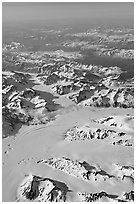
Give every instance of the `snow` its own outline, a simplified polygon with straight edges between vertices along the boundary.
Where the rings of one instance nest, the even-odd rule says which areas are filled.
[[[118,180],[110,179],[103,180],[103,177],[98,174],[96,177],[97,181],[95,181],[92,176],[91,182],[87,182],[79,178],[81,175],[79,170],[78,173],[78,177],[71,175],[44,163],[37,161],[47,161],[51,158],[68,158],[72,161],[85,161],[89,164],[114,175],[124,175],[131,175],[130,171],[124,170],[120,174],[118,168],[112,168],[117,163],[119,167],[126,166],[134,166],[133,156],[134,152],[133,147],[128,147],[121,145],[111,145],[109,138],[102,140],[87,140],[81,141],[81,140],[70,142],[66,141],[64,135],[67,131],[75,126],[79,127],[83,127],[84,131],[88,131],[87,125],[93,129],[100,128],[104,129],[106,127],[109,129],[109,124],[100,124],[93,121],[112,116],[118,116],[120,119],[120,124],[123,119],[128,113],[131,117],[134,114],[133,109],[113,108],[108,108],[108,111],[104,108],[86,107],[73,103],[70,99],[65,96],[60,96],[59,98],[55,98],[54,102],[63,106],[63,108],[59,110],[55,120],[45,125],[29,126],[23,126],[15,137],[10,137],[3,140],[3,146],[2,150],[3,156],[3,168],[2,166],[3,174],[3,201],[12,202],[16,201],[17,190],[22,182],[24,182],[25,175],[35,175],[52,179],[65,183],[71,191],[67,193],[67,197],[68,201],[77,201],[78,197],[77,192],[94,193],[104,191],[110,194],[122,195],[123,192],[129,192],[134,189],[133,183],[130,178],[123,180],[119,177]],[[51,90],[51,86],[48,86],[44,85],[36,85],[33,89],[49,92],[57,96],[59,96]],[[130,125],[131,129],[123,129],[129,136],[133,137],[133,127],[130,119]],[[120,125],[117,127],[110,126],[111,130],[119,131]],[[72,172],[71,167],[66,167],[67,171]],[[119,122],[119,119],[115,117],[115,122]],[[49,184],[49,189],[47,187],[47,191],[53,187]],[[14,148],[10,150],[9,144]],[[40,185],[47,186],[47,183]],[[4,153],[8,150],[8,155]],[[79,167],[77,168],[81,169],[81,173],[83,168]],[[76,168],[73,172],[77,172]],[[28,178],[31,180],[32,176]]]

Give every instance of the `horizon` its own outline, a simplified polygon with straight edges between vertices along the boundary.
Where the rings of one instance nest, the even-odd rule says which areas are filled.
[[[59,23],[63,23],[61,24],[67,23],[82,22],[97,23],[99,24],[104,23],[111,24],[109,23],[122,24],[129,24],[133,25],[134,17],[134,3],[132,2],[76,2],[44,2],[46,3],[40,2],[41,3],[35,2],[22,2],[18,3],[14,2],[3,2],[2,5],[2,21],[3,25],[10,23],[16,24],[21,23],[33,23],[35,24],[40,22],[40,23],[44,22]]]

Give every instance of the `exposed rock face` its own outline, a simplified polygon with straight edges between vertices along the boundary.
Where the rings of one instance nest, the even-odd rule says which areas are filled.
[[[72,55],[67,53],[60,50],[53,52],[37,52],[33,53],[33,52],[22,53],[14,54],[12,61],[14,65],[17,63],[21,64],[25,63],[26,70],[30,69],[35,71],[42,75],[40,79],[43,80],[46,85],[50,85],[62,80],[68,80],[73,81],[75,86],[77,82],[80,84],[80,88],[79,92],[69,97],[77,103],[84,101],[83,105],[87,106],[104,107],[121,107],[125,108],[134,107],[134,91],[133,86],[129,87],[126,83],[119,80],[120,74],[124,73],[118,66],[112,67],[104,67],[100,65],[96,66],[97,65],[87,65],[73,61],[71,57],[62,58],[66,55],[70,56]],[[61,95],[66,93],[66,94],[79,88],[62,85],[56,87],[56,92]],[[22,44],[14,42],[8,47],[18,47]],[[25,83],[21,75],[18,78],[18,83]],[[90,87],[92,84],[96,89],[87,89],[83,86],[86,85]],[[9,58],[9,60],[5,57],[4,59],[11,63]]]
[[[82,90],[78,93],[80,94],[77,96],[77,103],[78,103],[89,98],[93,95],[94,91],[95,90],[89,91],[91,90]]]
[[[14,120],[14,122],[17,121],[15,122],[19,121],[23,123],[27,123],[28,122],[32,119],[30,115],[26,113],[20,112],[17,111],[13,109],[9,109],[9,108],[5,106],[2,110],[2,113],[5,118],[9,121],[13,122]]]
[[[71,89],[71,85],[66,85],[68,86],[64,85],[57,85],[56,88],[56,93],[59,93],[57,94],[62,95],[70,93]]]
[[[23,49],[24,47],[25,49],[24,45],[20,44],[22,43],[12,41],[11,44],[7,44],[3,47],[3,51],[18,51]]]
[[[23,89],[26,84],[28,87],[28,83],[30,83],[30,82],[29,80],[30,76],[29,74],[26,74],[15,72],[14,71],[10,73],[12,74],[8,76],[7,75],[3,75],[3,83],[2,81],[3,87],[1,88],[4,88],[4,86],[7,87],[7,85],[11,85],[11,84],[15,86],[16,86],[17,84],[18,88],[22,88],[23,86]]]
[[[117,177],[122,179],[123,181],[126,177],[127,179],[129,177],[134,183],[134,167],[130,166],[125,166],[127,165],[123,166],[122,166],[118,164],[114,164],[113,166],[115,173]]]
[[[129,191],[131,192],[127,192],[123,195],[125,198],[125,200],[129,201],[133,201],[134,203],[134,191]]]
[[[71,93],[70,92],[79,90],[81,88],[79,86],[73,83],[69,82],[64,82],[64,84],[62,83],[63,84],[59,84],[53,87],[52,90],[60,95],[63,95]]]
[[[6,105],[9,101],[8,99],[12,92],[16,91],[18,89],[13,85],[7,85],[6,88],[2,87],[2,106]]]
[[[3,133],[3,137],[9,133],[7,132],[12,132],[14,129],[16,121],[17,118],[11,116],[13,115],[10,113],[8,108],[4,107],[3,109],[2,107],[2,119],[3,125],[2,123]]]
[[[85,101],[84,101],[83,105],[86,106],[102,107],[110,107],[110,99],[107,98],[102,96],[93,96],[92,98]]]
[[[30,108],[28,109],[34,109],[45,108],[46,102],[46,101],[38,96],[35,90],[31,89],[27,89],[21,92],[13,92],[9,97],[9,104],[8,102],[7,106],[9,109],[13,109],[17,111],[17,112],[21,112],[24,113],[24,109]]]
[[[126,192],[125,194],[120,196],[106,193],[107,192],[93,193],[80,193],[82,192],[77,193],[81,202],[100,202],[104,201],[111,202],[129,202],[129,201],[133,202],[134,200],[134,191],[129,191],[131,192]]]
[[[11,75],[7,76],[3,76],[3,89],[2,98],[3,106],[2,110],[3,124],[3,138],[7,135],[13,134],[13,130],[18,126],[18,127],[22,124],[32,124],[46,123],[47,121],[43,119],[41,120],[39,114],[38,119],[35,115],[35,113],[42,114],[46,109],[47,102],[37,94],[37,92],[31,88],[25,88],[27,84],[27,79],[25,75],[26,74],[18,73],[12,73]],[[10,84],[14,83],[13,84],[13,85]]]
[[[68,130],[65,134],[65,139],[68,141],[80,140],[93,139],[104,139],[108,137],[114,138],[116,137],[120,137],[121,133],[117,133],[116,131],[104,129],[93,128],[89,127],[91,126],[85,125],[84,126],[78,127],[77,126],[72,128],[73,129]],[[125,135],[125,133],[122,134]]]
[[[47,85],[50,85],[55,83],[60,80],[60,78],[57,74],[53,73],[51,74],[47,77],[45,82],[43,82]]]
[[[4,158],[3,165],[4,173],[7,177],[4,182],[4,200],[12,199],[14,195],[12,188],[16,187],[16,183],[24,171],[31,170],[34,174],[27,175],[18,188],[16,201],[61,202],[67,201],[67,197],[68,187],[63,183],[54,180],[55,176],[68,182],[72,188],[72,199],[79,198],[80,201],[91,202],[115,201],[120,202],[134,201],[134,190],[133,192],[134,180],[133,155],[132,141],[133,142],[132,128],[128,122],[134,119],[130,117],[122,118],[115,116],[110,116],[92,121],[89,125],[75,126],[67,131],[65,128],[73,124],[78,124],[89,119],[99,115],[108,115],[108,111],[103,112],[106,109],[97,110],[97,108],[84,108],[80,105],[96,107],[118,107],[114,114],[133,112],[130,110],[120,110],[119,108],[134,108],[134,90],[133,81],[124,81],[128,78],[133,76],[133,60],[134,56],[133,45],[133,30],[122,27],[107,28],[103,27],[93,28],[88,30],[84,29],[83,33],[77,33],[73,34],[73,29],[68,27],[56,32],[56,28],[49,29],[31,30],[31,32],[23,33],[23,41],[36,41],[25,48],[21,43],[13,42],[7,45],[3,45],[3,70],[17,70],[39,74],[32,79],[39,77],[43,85],[54,85],[47,87],[47,90],[54,86],[54,90],[60,95],[69,94],[74,91],[69,98],[80,106],[75,105],[68,100],[66,96],[56,96],[51,99],[47,100],[49,95],[32,89],[29,83],[33,81],[25,74],[12,72],[12,76],[3,76],[3,115],[4,129],[10,130],[14,136],[13,130],[19,123],[31,125],[46,123],[48,117],[54,117],[55,113],[48,113],[55,110],[51,101],[55,98],[60,104],[64,104],[63,110],[55,111],[60,114],[55,123],[51,124],[47,127],[28,128],[31,131],[23,131],[21,138],[13,140],[11,139],[4,140]],[[104,67],[100,65],[88,65],[90,54],[92,51],[96,58],[96,54],[123,58],[132,60],[128,71],[124,71],[118,67]],[[70,52],[61,50],[53,51],[41,51],[49,45],[48,50],[54,50],[62,46],[73,47],[77,52]],[[33,134],[32,129],[38,136],[38,140],[31,142]],[[18,148],[27,141],[26,152]],[[124,68],[130,61],[119,60],[116,64],[121,64],[125,63]],[[53,179],[40,175],[40,172],[44,174],[52,175]],[[14,160],[14,165],[9,166],[14,158],[18,153],[18,158]],[[36,161],[41,155],[45,156],[43,160]],[[47,138],[42,135],[42,131],[49,134]],[[37,148],[37,153],[35,151],[30,151],[33,143],[33,148]],[[5,188],[10,179],[11,183],[5,191]],[[62,138],[58,137],[58,133],[63,134]],[[109,112],[113,114],[114,110],[111,108]],[[41,44],[46,41],[50,44]],[[71,35],[70,41],[66,39]],[[81,148],[81,150],[76,151],[76,148]],[[37,46],[39,39],[41,43]],[[54,157],[48,159],[49,155]],[[116,165],[112,162],[119,162]],[[14,148],[11,152],[12,144]],[[39,171],[39,175],[34,173]],[[36,52],[40,47],[43,48]],[[42,88],[39,85],[37,89]],[[83,150],[86,147],[90,149]],[[77,188],[80,192],[77,194]],[[93,49],[88,51],[85,49]],[[39,140],[39,144],[35,142]],[[70,158],[64,157],[60,156],[67,156]],[[118,195],[120,191],[122,195]],[[81,116],[80,121],[78,117]]]
[[[106,181],[108,179],[114,179],[114,176],[109,174],[105,171],[100,168],[101,167],[96,166],[92,166],[87,163],[88,162],[82,161],[72,160],[68,158],[63,157],[61,158],[53,158],[46,160],[37,161],[37,163],[43,163],[59,170],[63,171],[68,174],[74,177],[87,181],[91,181],[91,180],[95,181],[99,180],[100,181]]]
[[[98,202],[102,201],[103,197],[104,198],[108,199],[106,201],[110,202],[110,200],[113,201],[118,201],[118,195],[111,195],[105,192],[95,193],[84,193],[78,192],[80,193],[77,193],[81,202],[95,202],[100,201]]]
[[[18,125],[18,129],[21,125],[22,124],[32,125],[45,124],[52,119],[54,119],[54,115],[50,116],[45,113],[50,112],[57,110],[58,106],[58,105],[53,102],[51,98],[53,98],[52,95],[48,97],[49,93],[44,93],[40,91],[36,91],[30,87],[34,84],[30,81],[30,75],[25,74],[16,72],[9,72],[9,76],[6,72],[3,76],[3,81],[2,88],[3,86],[2,95],[2,103],[3,107],[2,111],[3,123],[3,137],[5,137],[9,135],[16,134],[14,133],[18,131],[13,132],[16,128]],[[47,96],[47,100],[46,102],[46,98]]]
[[[50,166],[59,170],[63,171],[68,174],[77,178],[81,179],[85,181],[93,182],[98,181],[98,182],[105,181],[109,181],[109,179],[111,179],[117,182],[119,180],[124,180],[126,176],[134,179],[134,168],[130,166],[121,166],[115,163],[112,169],[113,173],[111,174],[110,174],[105,171],[98,165],[91,165],[84,161],[72,160],[68,158],[63,157],[61,158],[53,158],[46,160],[41,160],[36,162],[38,163],[42,163]],[[26,202],[30,201],[39,202],[63,202],[67,201],[67,192],[69,192],[69,190],[67,186],[63,183],[56,181],[52,179],[40,177],[35,175],[30,174],[26,176],[26,177],[20,185],[17,191],[17,197],[16,201],[24,201]],[[129,192],[125,192],[121,195],[116,195],[111,193],[111,194],[103,191],[101,192],[94,193],[78,192],[77,194],[80,201],[85,202],[97,202],[97,201],[101,202],[105,201],[110,202],[114,201],[115,202],[121,202],[134,201],[134,191],[132,190]]]
[[[132,128],[131,127],[131,123],[135,122],[134,121],[134,116],[127,115],[125,116],[117,115],[119,116],[110,116],[105,118],[97,119],[99,120],[94,120],[94,122],[98,122],[96,123],[107,125],[112,127],[116,127],[122,129],[126,129],[124,130]]]
[[[71,99],[77,103],[79,103],[82,101],[83,101],[83,105],[86,106],[104,107],[114,107],[129,108],[133,108],[134,106],[134,96],[133,89],[124,88],[113,90],[115,89],[104,89],[99,91],[99,87],[95,88],[97,89],[90,91],[92,90],[87,90],[79,91],[79,93],[77,94],[73,94],[73,95],[69,97]]]
[[[70,142],[78,140],[87,140],[98,139],[102,140],[106,138],[109,138],[109,144],[116,145],[121,145],[131,147],[133,146],[132,140],[133,140],[131,136],[126,134],[125,132],[117,132],[113,130],[105,129],[96,128],[92,128],[88,125],[83,125],[85,126],[78,127],[76,126],[71,129],[70,129],[64,134],[65,140],[69,141]]]
[[[2,134],[3,138],[13,134],[13,131],[17,131],[20,126],[21,128],[21,124],[28,124],[32,119],[32,117],[28,114],[15,111],[17,110],[7,108],[5,105],[2,109]]]
[[[121,139],[120,140],[112,142],[111,144],[114,145],[120,145],[129,146],[133,146],[133,144],[131,143],[126,139],[127,140]]]
[[[132,107],[133,109],[134,105],[134,89],[132,88],[119,88],[113,98],[114,99],[114,103],[113,106],[118,107],[116,106],[126,108]]]
[[[10,72],[9,75],[3,75],[2,78],[2,100],[3,106],[8,105],[6,104],[11,103],[10,98],[15,94],[16,96],[18,92],[18,94],[27,88],[25,87],[29,87],[28,88],[32,86],[34,84],[28,79],[30,79],[30,75],[14,72]]]
[[[17,201],[32,202],[30,201],[39,202],[65,202],[66,200],[66,196],[68,189],[68,188],[65,184],[58,181],[52,180],[53,179],[43,178],[38,176],[32,175],[28,175],[23,181],[21,185],[19,187],[17,193]]]
[[[101,49],[96,53],[101,56],[101,55],[104,56],[102,55],[107,56],[111,56],[116,58],[120,57],[119,58],[131,59],[132,61],[134,58],[134,50],[130,49],[131,50],[121,49],[121,50],[113,48],[107,49],[108,48],[105,48]]]
[[[64,158],[54,158],[54,159],[52,158],[44,162],[46,164],[55,168],[63,171],[75,177],[80,178],[84,180],[87,180],[87,172],[88,172],[84,167],[84,166],[77,161],[73,161],[67,158],[63,157]]]
[[[111,67],[107,67],[97,66],[93,66],[91,70],[93,73],[98,74],[104,77],[104,76],[108,77],[109,76],[115,76],[116,75],[117,76],[121,74],[122,72],[121,68],[117,67],[118,66]]]
[[[90,88],[83,88],[76,94],[74,94],[69,97],[71,99],[78,104],[79,103],[82,101],[83,101],[91,97],[91,95],[92,97],[94,93],[94,89],[90,90]]]

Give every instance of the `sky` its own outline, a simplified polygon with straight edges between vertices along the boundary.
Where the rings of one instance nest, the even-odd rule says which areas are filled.
[[[71,2],[59,2],[61,3],[53,2],[48,3],[46,2],[37,3],[35,2],[6,2],[2,3],[2,19],[3,23],[9,22],[13,22],[42,21],[46,21],[50,20],[54,21],[59,20],[57,21],[68,20],[80,20],[89,19],[90,21],[95,19],[108,21],[112,20],[116,21],[120,20],[125,21],[129,21],[133,22],[134,14],[134,3],[132,2],[86,2],[88,3],[82,2],[75,2],[77,3]]]

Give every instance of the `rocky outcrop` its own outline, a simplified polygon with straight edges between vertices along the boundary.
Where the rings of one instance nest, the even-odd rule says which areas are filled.
[[[94,166],[90,165],[86,162],[84,161],[72,160],[68,158],[64,157],[60,158],[51,158],[47,160],[41,160],[36,162],[38,163],[42,163],[50,166],[54,168],[62,171],[74,177],[81,179],[85,181],[92,181],[96,182],[97,180],[100,181],[105,181],[110,179],[114,179],[114,175],[111,175],[109,174],[98,166]]]
[[[71,142],[79,140],[85,141],[83,140],[90,140],[95,139],[104,140],[105,138],[109,138],[109,144],[116,145],[121,145],[131,147],[133,146],[133,142],[131,141],[131,137],[129,136],[124,132],[117,132],[113,130],[97,128],[92,128],[88,125],[83,125],[85,126],[78,127],[76,126],[71,129],[68,130],[64,135],[65,140]]]
[[[94,91],[96,90],[92,89],[90,91],[90,88],[86,87],[88,88],[83,88],[79,90],[81,91],[77,92],[79,93],[73,94],[70,96],[69,97],[71,100],[78,104],[79,102],[80,104],[80,102],[92,97],[94,95]]]
[[[2,109],[2,136],[3,138],[8,136],[11,135],[16,134],[16,133],[19,129],[21,126],[21,124],[29,124],[29,122],[33,119],[30,115],[25,113],[17,112],[8,108],[5,105]]]
[[[117,76],[121,74],[122,72],[121,68],[116,66],[110,67],[97,66],[93,65],[91,68],[92,73],[96,74],[100,74],[98,75],[105,77],[111,76],[115,76],[116,75]]]
[[[124,180],[126,178],[130,178],[133,183],[134,181],[134,167],[127,165],[122,165],[122,166],[118,164],[114,164],[113,167],[113,169],[117,178],[121,178],[119,179]]]
[[[101,199],[105,198],[108,200],[105,200],[109,202],[112,201],[118,201],[118,195],[114,195],[106,193],[107,192],[93,193],[82,193],[81,192],[77,193],[77,194],[81,202],[96,202],[100,201],[98,202],[104,201]]]
[[[94,120],[94,122],[96,122],[100,124],[106,125],[112,127],[114,127],[127,130],[131,128],[131,124],[133,125],[134,120],[134,116],[127,115],[125,116],[120,115],[116,116],[110,116],[103,118],[97,119],[99,120]]]
[[[28,174],[19,187],[17,191],[17,197],[16,201],[21,202],[60,202],[65,202],[66,200],[66,195],[68,191],[69,191],[67,186],[64,183],[47,178],[43,178],[35,175],[31,175],[31,173],[29,176]]]
[[[7,84],[7,85],[2,86],[2,106],[6,106],[4,105],[8,104],[9,100],[8,99],[9,97],[12,93],[13,92],[17,91],[17,87],[16,86]]]
[[[129,191],[131,192],[125,192],[123,196],[125,197],[125,200],[129,202],[130,201],[134,202],[134,191]]]
[[[55,92],[59,94],[60,95],[64,95],[70,93],[71,89],[71,85],[57,85],[55,88]]]
[[[6,51],[19,51],[23,49],[25,49],[24,45],[22,45],[22,44],[18,42],[13,41],[9,44],[6,44],[4,45],[2,50],[3,52]]]
[[[119,88],[113,98],[114,102],[113,106],[117,107],[118,105],[118,107],[127,108],[132,107],[133,109],[134,105],[134,88]]]
[[[31,89],[27,89],[21,92],[17,92],[17,91],[12,93],[9,97],[9,104],[8,102],[7,107],[10,109],[14,109],[15,111],[15,109],[19,112],[20,112],[24,113],[24,109],[30,108],[28,109],[34,109],[45,108],[46,102],[44,99],[40,98],[40,96],[38,96],[35,90]]]
[[[93,96],[92,98],[85,101],[83,103],[84,106],[88,106],[101,107],[110,107],[111,106],[110,101],[110,99],[104,96]]]
[[[46,161],[44,161],[44,163],[57,169],[63,171],[68,174],[81,179],[86,180],[87,180],[87,172],[88,172],[84,167],[84,166],[77,161],[73,161],[67,158],[63,157],[64,158],[52,158]]]
[[[53,73],[51,74],[47,77],[45,82],[44,82],[46,85],[50,85],[56,83],[58,83],[56,82],[60,80],[60,78],[57,74]]]
[[[79,93],[78,97],[77,95],[77,101],[76,99],[77,103],[81,103],[80,102],[89,98],[94,94],[94,90],[90,91],[91,90],[81,90]]]
[[[25,74],[19,73],[11,73],[11,75],[7,75],[3,76],[3,85],[2,102],[3,108],[2,108],[3,128],[3,137],[5,137],[11,134],[13,134],[13,131],[22,124],[34,124],[47,123],[47,120],[46,120],[39,115],[48,109],[46,109],[47,103],[36,91],[31,88],[26,88],[28,80]]]
[[[95,128],[91,128],[90,126],[86,125],[79,127],[76,126],[69,130],[64,134],[65,140],[70,141],[80,140],[84,140],[89,139],[87,140],[96,139],[101,139],[101,140],[106,138],[108,137],[113,138],[120,137],[122,134],[124,137],[125,133],[117,133],[116,131],[112,130],[103,129]]]
[[[21,91],[25,89],[26,87],[29,88],[33,86],[35,84],[30,80],[31,76],[28,74],[17,72],[13,71],[8,73],[10,74],[8,75],[6,74],[5,76],[3,73],[2,80],[2,88],[4,92],[5,88],[8,88],[6,87],[11,85],[15,87],[17,89],[15,90]]]
[[[74,102],[78,103],[82,102],[83,105],[86,106],[105,107],[112,107],[129,108],[134,108],[134,89],[132,88],[127,88],[109,89],[102,89],[98,87],[96,87],[95,90],[84,90],[80,91],[76,94],[71,95],[69,98],[73,100]]]
[[[40,114],[41,111],[46,109],[46,101],[38,96],[36,93],[36,91],[32,89],[27,89],[21,92],[18,92],[16,91],[11,94],[8,99],[9,101],[8,103],[3,110],[3,111],[5,110],[9,112],[9,116],[13,119],[15,119],[23,123],[27,123],[31,121],[34,117],[34,115],[31,115],[31,111],[33,110],[33,111],[37,110]]]
[[[120,196],[112,194],[107,193],[103,191],[102,192],[96,193],[84,193],[78,192],[77,195],[78,195],[81,202],[100,202],[104,201],[109,202],[129,202],[129,201],[133,202],[134,200],[134,191],[127,192]]]
[[[62,83],[57,85],[53,87],[52,86],[52,90],[60,95],[70,94],[68,93],[79,90],[81,88],[79,86],[73,83],[69,82],[62,82]]]
[[[125,49],[121,49],[121,50],[114,48],[102,48],[96,53],[101,56],[101,55],[104,56],[111,56],[117,58],[131,59],[132,61],[134,58],[134,50],[130,49],[129,50]]]
[[[111,182],[120,182],[126,179],[129,179],[130,181],[130,182],[134,183],[134,168],[130,166],[121,166],[118,164],[113,164],[113,166],[110,172],[111,173],[106,172],[103,168],[101,168],[99,164],[90,164],[85,161],[74,160],[64,157],[60,158],[51,158],[47,160],[45,160],[43,159],[36,162],[38,164],[40,163],[45,164],[70,175],[77,178],[81,179],[85,181],[94,182],[106,182],[104,181]]]
[[[46,116],[48,111],[49,112],[55,111],[57,110],[59,105],[54,103],[53,101],[52,101],[54,97],[50,94],[45,92],[39,91],[34,90],[31,86],[33,83],[30,82],[30,75],[25,74],[16,72],[9,72],[9,76],[7,72],[6,71],[4,76],[3,74],[2,95],[2,102],[3,108],[2,113],[3,121],[3,134],[5,138],[5,134],[10,135],[15,134],[13,132],[16,126],[20,126],[21,124],[32,125],[45,124],[51,120],[55,118],[54,115],[49,116],[51,115]],[[46,100],[47,97],[47,102]]]
[[[27,123],[32,119],[30,115],[26,113],[20,112],[15,111],[17,110],[9,109],[9,108],[5,106],[4,108],[3,106],[2,113],[4,118],[8,120],[7,121],[11,122],[12,123],[16,122],[14,121],[19,122],[20,120],[20,122],[25,124]]]
[[[120,145],[129,146],[129,147],[134,145],[131,143],[126,139],[120,139],[120,140],[112,142],[110,143],[113,145]]]

